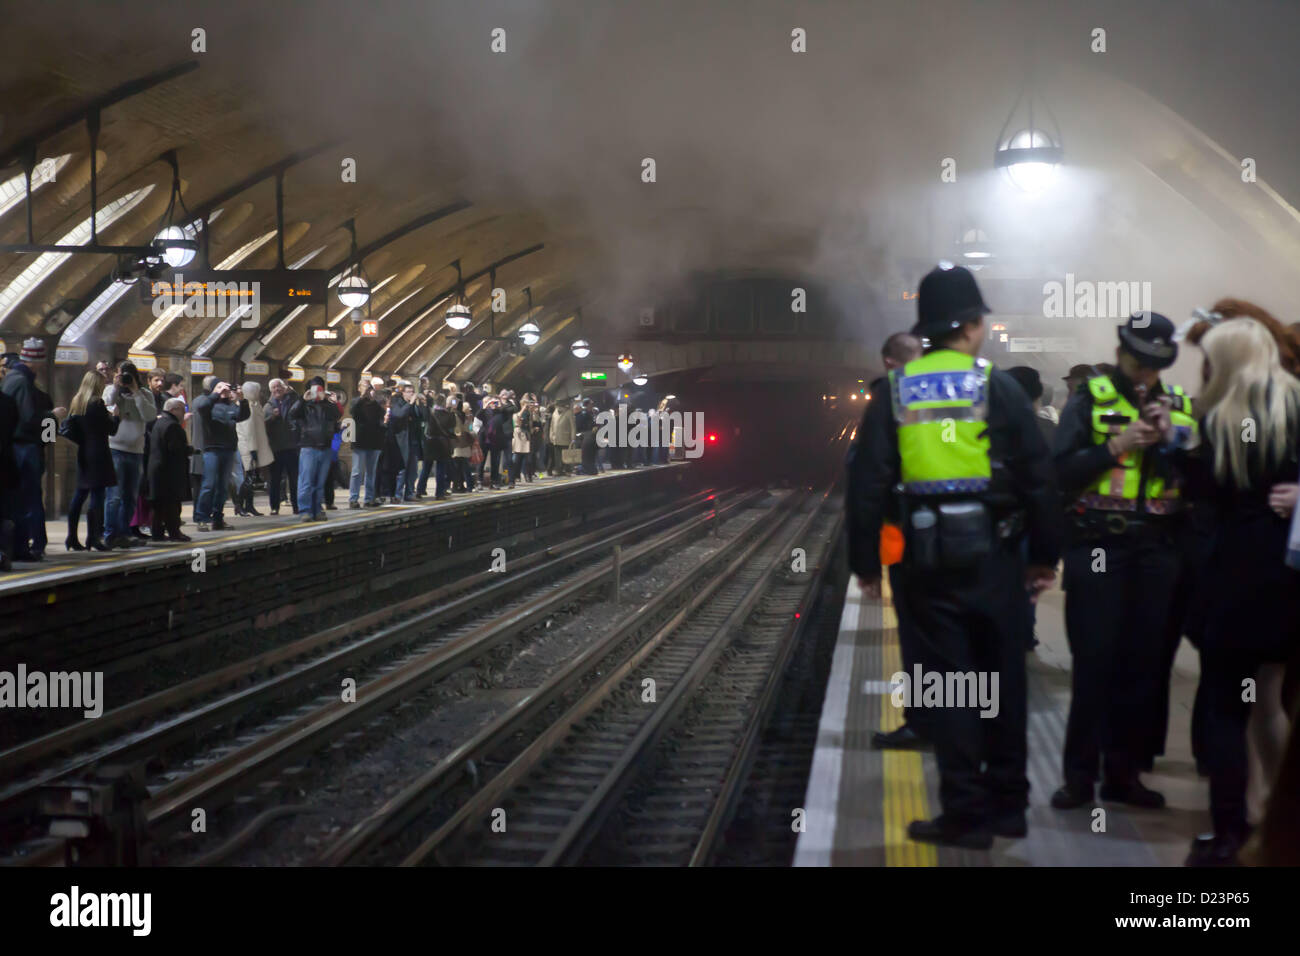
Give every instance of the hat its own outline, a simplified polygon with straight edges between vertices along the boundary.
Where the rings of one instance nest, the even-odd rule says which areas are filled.
[[[46,349],[44,341],[35,337],[24,340],[20,355],[20,360],[25,363],[44,361],[46,354]]]
[[[1164,369],[1172,365],[1177,358],[1178,347],[1174,340],[1175,328],[1171,320],[1159,313],[1147,311],[1132,314],[1126,324],[1117,328],[1121,346],[1143,366],[1155,369]]]
[[[1018,366],[1007,369],[1007,373],[1019,383],[1031,401],[1039,399],[1043,394],[1043,385],[1038,371],[1028,366]]]
[[[1075,364],[1069,370],[1062,380],[1078,379],[1085,380],[1093,377],[1097,374],[1094,366],[1087,364]]]
[[[965,323],[991,312],[984,301],[972,273],[964,267],[942,262],[922,279],[918,292],[918,321],[911,333],[934,338],[961,327]]]
[[[309,386],[318,386],[324,389],[326,383],[323,377],[319,376],[314,376],[308,380],[306,384]]]

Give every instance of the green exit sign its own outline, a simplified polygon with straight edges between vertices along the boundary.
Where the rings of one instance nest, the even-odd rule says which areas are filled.
[[[580,374],[581,379],[585,381],[607,381],[607,373],[598,371],[582,371]]]

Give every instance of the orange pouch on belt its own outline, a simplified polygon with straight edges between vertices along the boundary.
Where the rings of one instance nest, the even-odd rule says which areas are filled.
[[[901,562],[904,551],[904,540],[901,528],[895,525],[886,523],[881,526],[879,553],[881,565],[887,567]]]

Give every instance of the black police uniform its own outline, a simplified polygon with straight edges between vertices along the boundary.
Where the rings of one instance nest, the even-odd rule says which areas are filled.
[[[993,368],[988,379],[986,432],[994,475],[990,490],[966,498],[985,502],[1003,533],[992,542],[990,555],[972,568],[920,569],[909,536],[901,569],[903,610],[916,635],[926,671],[999,674],[999,711],[995,717],[982,717],[977,707],[937,708],[931,713],[943,812],[935,821],[914,821],[908,832],[915,839],[971,847],[988,847],[993,834],[1023,836],[1028,787],[1026,775],[1026,680],[1019,604],[1025,586],[1019,527],[1027,528],[1031,563],[1054,567],[1060,548],[1060,504],[1054,488],[1048,452],[1023,389],[1007,374]],[[861,427],[849,482],[850,554],[852,571],[868,580],[881,574],[877,546],[881,524],[902,477],[898,439],[889,386],[875,387]],[[937,338],[988,312],[971,274],[962,267],[933,269],[921,284],[918,300],[919,323],[913,333]],[[904,510],[924,500],[905,496]]]
[[[1164,501],[1158,514],[1145,489],[1156,476],[1168,487],[1179,484],[1184,467],[1181,448],[1158,444],[1144,449],[1137,495],[1130,511],[1099,510],[1102,496],[1084,493],[1120,464],[1105,443],[1095,441],[1093,421],[1094,397],[1087,383],[1071,396],[1061,416],[1052,453],[1058,482],[1067,503],[1064,579],[1067,637],[1072,657],[1072,692],[1063,756],[1065,786],[1054,794],[1052,804],[1062,810],[1092,803],[1099,769],[1103,777],[1102,798],[1149,807],[1164,806],[1163,796],[1142,786],[1137,775],[1148,763],[1163,723],[1157,711],[1167,696],[1169,631],[1182,564],[1179,543],[1184,533],[1180,507]],[[1144,321],[1121,326],[1121,346],[1147,367],[1168,368],[1177,356],[1172,322],[1152,312]],[[1117,369],[1109,377],[1117,392],[1136,409],[1166,393],[1158,383],[1142,401],[1130,380]]]

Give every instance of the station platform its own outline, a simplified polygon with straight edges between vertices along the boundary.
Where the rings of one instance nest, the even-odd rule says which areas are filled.
[[[237,644],[255,647],[260,634],[283,640],[368,608],[395,604],[441,583],[471,558],[483,557],[486,571],[496,547],[511,557],[529,550],[537,539],[560,540],[571,530],[626,514],[634,501],[653,509],[693,486],[692,469],[681,462],[591,475],[540,479],[509,490],[484,491],[358,510],[347,509],[347,491],[340,491],[324,522],[304,522],[283,505],[281,515],[231,519],[232,530],[202,533],[195,530],[190,505],[185,505],[183,530],[194,540],[112,551],[67,553],[62,546],[67,524],[50,522],[50,542],[44,562],[21,564],[0,579],[0,669],[22,662],[34,669],[118,670],[151,665],[161,657],[185,660],[216,642],[233,653]],[[254,503],[258,511],[269,511],[264,495]]]
[[[229,500],[223,508],[228,529],[199,532],[193,520],[193,501],[183,503],[181,531],[193,539],[189,542],[149,542],[125,551],[69,551],[65,546],[67,527],[66,517],[46,520],[47,545],[44,562],[14,561],[11,573],[0,572],[0,596],[29,588],[68,581],[107,570],[126,568],[135,570],[175,560],[177,554],[187,554],[193,547],[211,548],[217,552],[235,545],[242,547],[330,529],[353,528],[406,513],[435,513],[498,500],[545,493],[549,490],[632,474],[641,469],[606,470],[600,475],[572,475],[538,478],[530,483],[520,481],[514,489],[496,488],[449,495],[445,501],[435,501],[432,492],[416,502],[387,503],[377,508],[349,509],[347,489],[336,489],[335,508],[326,512],[326,522],[308,523],[292,511],[288,501],[283,502],[280,515],[272,515],[267,491],[254,494],[254,508],[262,514],[257,517],[234,516]],[[83,545],[88,531],[84,510],[77,530]]]
[[[805,801],[806,829],[797,839],[795,866],[1182,866],[1195,835],[1209,829],[1208,782],[1197,777],[1190,747],[1191,710],[1198,676],[1198,658],[1184,640],[1175,661],[1166,752],[1142,780],[1167,798],[1164,810],[1137,810],[1120,804],[1097,802],[1105,811],[1105,832],[1093,832],[1091,807],[1062,812],[1048,805],[1052,793],[1061,783],[1061,757],[1070,693],[1070,658],[1064,629],[1064,593],[1057,587],[1040,595],[1037,614],[1038,646],[1028,654],[1028,776],[1031,787],[1027,837],[1016,840],[997,838],[988,852],[937,847],[908,839],[907,823],[939,814],[937,765],[932,751],[885,751],[871,748],[872,732],[893,730],[902,723],[902,710],[892,702],[890,677],[902,669],[895,614],[886,589],[883,601],[868,600],[851,578],[827,687]]]

